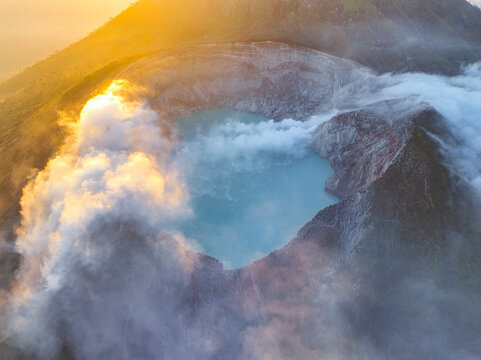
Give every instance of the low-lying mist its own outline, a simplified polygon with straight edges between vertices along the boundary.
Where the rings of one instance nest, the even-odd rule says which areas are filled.
[[[432,107],[445,117],[450,128],[457,140],[453,143],[443,143],[447,148],[447,155],[453,160],[453,164],[456,168],[456,172],[472,185],[481,196],[481,149],[481,63],[477,63],[465,67],[462,76],[448,77],[416,73],[382,76],[381,80],[386,82],[387,86],[381,92],[381,97],[392,98],[406,97],[411,95],[415,96],[413,106],[424,103]]]

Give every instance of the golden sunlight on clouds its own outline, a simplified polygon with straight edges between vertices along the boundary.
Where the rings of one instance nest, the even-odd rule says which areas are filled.
[[[0,0],[0,47],[2,55],[0,59],[0,81],[43,59],[53,53],[84,37],[90,32],[102,25],[112,17],[119,13],[130,4],[133,0]]]
[[[85,251],[95,239],[90,233],[92,224],[103,219],[108,222],[112,219],[126,219],[142,225],[143,230],[152,228],[154,233],[159,233],[163,224],[174,219],[192,216],[186,185],[173,164],[169,163],[165,154],[172,146],[157,124],[161,120],[146,104],[129,102],[117,94],[134,87],[125,81],[115,81],[106,91],[87,102],[77,122],[70,124],[70,134],[63,149],[25,186],[20,203],[22,219],[21,225],[18,229],[17,247],[24,256],[23,269],[18,287],[15,291],[16,301],[23,301],[41,288],[54,289],[57,285],[57,278],[52,269],[56,268],[71,251]],[[92,127],[104,130],[99,132],[86,131]],[[137,136],[141,137],[144,143],[137,142]]]

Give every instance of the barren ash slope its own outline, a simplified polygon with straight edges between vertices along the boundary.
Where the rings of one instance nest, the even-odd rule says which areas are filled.
[[[477,136],[476,112],[481,69],[461,66],[481,60],[481,12],[465,1],[381,1],[165,1],[143,0],[86,38],[1,85],[1,219],[3,242],[1,250],[2,324],[0,358],[11,359],[474,359],[480,358],[481,317],[479,179]],[[195,112],[218,107],[263,114],[278,121],[287,117],[303,121],[335,109],[334,117],[315,128],[312,145],[318,154],[330,160],[335,172],[325,187],[341,201],[317,213],[287,246],[242,269],[225,270],[217,260],[187,249],[181,240],[166,234],[164,219],[183,211],[175,186],[159,198],[144,179],[175,178],[161,153],[169,148],[170,126],[177,120]],[[82,121],[97,121],[100,116],[88,118],[84,103],[103,92],[115,78],[129,81],[128,93],[106,98],[116,110],[118,97],[130,104],[123,119],[148,140],[140,144],[132,142],[130,128],[118,127],[123,143],[110,142],[109,132],[82,137]],[[113,191],[130,167],[149,176],[139,178],[145,198],[122,181],[122,192]],[[58,126],[59,111],[70,118],[81,118],[79,132]],[[99,197],[92,204],[83,189],[93,183]],[[82,195],[82,209],[74,206],[67,195]],[[77,145],[60,149],[65,137]],[[107,192],[97,190],[107,177]],[[68,211],[75,215],[75,221],[68,221]],[[105,198],[110,206],[97,206]]]

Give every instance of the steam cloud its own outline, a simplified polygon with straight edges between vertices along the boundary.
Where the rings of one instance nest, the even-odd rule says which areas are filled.
[[[13,292],[9,331],[23,347],[36,352],[43,358],[53,358],[60,347],[59,322],[63,321],[68,330],[80,358],[101,358],[100,354],[116,347],[113,358],[127,358],[123,344],[116,338],[126,325],[110,323],[118,321],[121,312],[149,311],[149,295],[144,292],[139,298],[139,291],[132,289],[128,282],[137,282],[136,288],[148,289],[148,282],[161,281],[163,273],[173,271],[171,284],[177,276],[189,270],[182,249],[160,232],[167,223],[190,214],[186,189],[176,170],[167,160],[171,145],[162,131],[159,116],[143,104],[130,103],[115,94],[125,83],[115,82],[106,93],[98,96],[88,102],[83,110],[77,123],[72,126],[72,133],[65,149],[48,163],[45,169],[25,188],[21,202],[23,218],[16,245],[25,258]],[[157,265],[163,252],[170,254],[163,264]],[[147,320],[145,315],[137,313],[135,319]],[[93,295],[95,284],[103,286]],[[107,320],[101,323],[94,319],[103,317]],[[59,319],[59,312],[64,312],[64,320]]]
[[[262,167],[262,159],[258,159],[264,154],[284,154],[294,157],[302,157],[308,152],[312,139],[312,131],[322,122],[330,119],[334,113],[312,117],[304,122],[287,119],[277,122],[271,120],[258,123],[242,123],[233,118],[227,119],[224,123],[210,127],[207,133],[199,136],[181,149],[181,164],[195,157],[194,161],[203,163],[224,161],[234,162],[233,170],[249,169],[257,166]]]

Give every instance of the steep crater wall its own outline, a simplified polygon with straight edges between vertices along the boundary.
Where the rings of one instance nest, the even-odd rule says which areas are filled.
[[[289,46],[285,44],[269,42],[260,43],[234,43],[205,45],[185,48],[171,53],[163,53],[140,60],[118,75],[144,88],[140,95],[148,99],[151,106],[167,119],[175,120],[203,110],[222,108],[261,114],[277,120],[288,118],[303,120],[312,115],[345,104],[356,88],[365,87],[371,75],[368,70],[350,61],[309,49]]]

